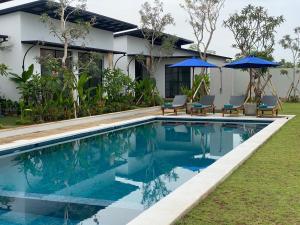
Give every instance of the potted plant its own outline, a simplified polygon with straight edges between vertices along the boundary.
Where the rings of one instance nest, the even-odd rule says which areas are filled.
[[[256,116],[257,104],[257,102],[252,99],[251,99],[244,104],[245,111],[245,115],[248,116]]]

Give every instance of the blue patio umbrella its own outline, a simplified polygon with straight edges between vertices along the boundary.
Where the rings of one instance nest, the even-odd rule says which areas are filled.
[[[172,65],[168,67],[171,67],[169,68],[184,67],[188,67],[193,69],[193,79],[194,77],[194,72],[195,68],[217,68],[217,66],[213,64],[207,62],[203,60],[199,59],[195,57],[192,58],[188,59],[187,59],[178,63]]]
[[[195,57],[189,59],[187,59],[178,63],[174,64],[168,67],[172,68],[181,67],[192,68],[193,72],[193,82],[194,80],[195,72],[195,68],[215,68],[219,67],[215,65],[207,62],[203,60],[199,59]]]
[[[273,62],[257,57],[252,56],[248,56],[233,62],[225,65],[224,67],[227,68],[240,69],[244,69],[249,68],[250,70],[250,89],[249,87],[250,95],[250,99],[252,96],[251,90],[252,86],[252,73],[253,73],[252,69],[263,68],[277,67],[281,65],[280,64],[275,62]]]
[[[257,57],[251,56],[249,56],[233,62],[225,65],[224,67],[227,68],[243,69],[244,68],[264,68],[275,67],[279,66],[279,64],[275,62],[273,62]]]

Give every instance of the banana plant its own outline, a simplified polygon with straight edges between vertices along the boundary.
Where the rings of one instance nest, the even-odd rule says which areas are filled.
[[[10,81],[11,80],[16,83],[17,87],[20,88],[21,88],[23,84],[24,84],[28,81],[30,80],[33,75],[34,71],[34,66],[32,63],[27,70],[23,71],[21,75],[15,74],[16,73],[11,73],[9,74],[13,77],[10,77]]]
[[[4,64],[0,64],[0,75],[3,76],[7,76],[8,75],[8,71],[10,69]]]
[[[91,79],[91,77],[85,73],[82,73],[79,77],[77,84],[77,89],[79,101],[79,105],[83,107],[81,108],[85,111],[83,112],[87,112],[89,116],[91,116],[89,104],[90,96],[92,91],[96,89],[96,87],[92,87],[88,88],[86,87],[87,82]]]

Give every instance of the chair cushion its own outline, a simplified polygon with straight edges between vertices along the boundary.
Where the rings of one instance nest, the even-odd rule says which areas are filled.
[[[202,108],[203,106],[203,104],[199,103],[195,103],[194,102],[193,107],[198,108]]]
[[[264,104],[260,104],[259,107],[260,109],[264,109],[268,108],[268,105]]]
[[[164,107],[172,107],[174,105],[170,102],[166,102],[168,103],[164,103]]]
[[[234,105],[230,104],[225,104],[224,107],[226,109],[233,109],[234,107]]]

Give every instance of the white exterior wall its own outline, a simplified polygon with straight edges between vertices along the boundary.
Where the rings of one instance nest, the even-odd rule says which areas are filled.
[[[21,39],[21,18],[19,13],[14,13],[0,16],[0,21],[1,33],[9,36],[8,42],[3,44],[10,47],[4,50],[5,51],[0,51],[0,63],[6,64],[9,68],[11,72],[16,73],[20,73],[22,70],[21,65],[22,67],[22,46],[20,41]],[[13,100],[19,100],[19,95],[15,85],[12,81],[10,81],[8,77],[0,77],[0,95],[5,98],[9,98]]]
[[[9,40],[8,44],[12,47],[0,52],[0,62],[5,64],[10,68],[10,72],[18,74],[22,74],[22,64],[24,55],[31,45],[27,44],[22,44],[21,41],[28,41],[37,40],[58,43],[60,43],[59,39],[50,33],[47,25],[41,22],[40,16],[22,12],[17,12],[0,16],[0,20],[1,34],[9,35]],[[94,28],[91,28],[89,33],[84,40],[75,41],[72,45],[82,46],[107,50],[113,50],[114,42],[113,33],[111,32]],[[9,98],[17,101],[20,96],[16,88],[15,84],[6,77],[0,77],[0,95],[6,98]],[[25,59],[25,68],[28,68],[29,65],[34,64],[35,68],[35,73],[40,73],[41,65],[37,62],[36,58],[40,56],[40,48],[63,50],[60,48],[55,48],[44,46],[36,46],[29,51]],[[104,64],[104,68],[108,68],[109,64],[108,54],[103,54]],[[73,58],[78,59],[78,50],[71,50]]]
[[[21,38],[23,41],[30,40],[38,40],[52,42],[57,43],[61,43],[58,38],[53,35],[55,34],[49,34],[49,30],[47,25],[41,22],[40,16],[27,13],[21,12]],[[89,33],[84,40],[82,39],[76,40],[72,45],[82,46],[95,48],[102,49],[113,50],[113,33],[109,31],[102,30],[94,28],[90,28]],[[57,26],[59,26],[59,21],[55,20]]]
[[[22,63],[24,55],[27,50],[31,45],[27,45],[21,44],[21,41],[36,40],[40,40],[50,42],[60,43],[58,39],[49,33],[47,26],[41,22],[39,16],[21,12],[17,12],[0,16],[0,20],[1,34],[9,35],[9,42],[4,44],[11,46],[4,51],[0,51],[0,62],[9,66],[11,72],[19,74],[22,72]],[[245,93],[249,80],[249,74],[240,70],[227,69],[223,68],[221,74],[219,69],[210,69],[211,79],[211,94],[216,96],[216,104],[217,108],[221,108],[225,102],[227,103],[231,95],[241,95]],[[91,28],[90,32],[84,42],[86,47],[120,51],[130,54],[147,54],[146,41],[139,38],[128,36],[122,36],[114,39],[112,32]],[[271,69],[272,81],[280,97],[285,98],[292,81],[292,68],[287,76],[280,75],[280,69]],[[165,97],[165,65],[170,64],[174,64],[184,59],[182,58],[170,58],[168,59],[163,59],[155,75],[158,89],[162,97]],[[0,94],[2,97],[9,98],[13,100],[18,100],[20,96],[16,88],[15,84],[6,77],[0,77]],[[40,66],[35,59],[40,56],[40,48],[51,48],[49,47],[42,47],[36,46],[28,52],[25,61],[25,69],[31,64],[35,64],[35,72],[40,74]],[[135,72],[135,60],[131,57],[126,56],[121,58],[117,64],[117,68],[121,68],[127,75],[127,69],[129,64],[129,74],[134,80]],[[221,66],[225,64],[225,58],[210,56],[208,62]],[[175,50],[173,56],[195,56],[191,52],[179,50]],[[103,54],[104,62],[104,68],[109,67],[108,54]],[[78,51],[70,50],[74,58],[78,58]],[[82,45],[83,40],[78,40],[74,45]],[[114,62],[122,55],[114,55]],[[268,95],[271,93],[270,88],[266,91]],[[200,72],[196,69],[195,74]]]
[[[288,75],[282,75],[281,72],[282,68],[275,68],[269,70],[271,75],[272,75],[271,81],[277,93],[280,98],[286,98],[287,96],[288,91],[292,83],[293,79],[293,69],[285,69],[288,71]],[[249,73],[247,72],[243,72],[240,70],[232,70],[235,75],[233,79],[234,85],[234,93],[236,94],[240,94],[244,93],[248,85],[249,81]],[[269,95],[272,94],[272,88],[269,84],[265,90],[265,94]],[[296,82],[300,77],[300,73],[296,74]],[[297,88],[300,88],[300,84],[299,87]]]
[[[210,89],[211,90],[210,94],[216,96],[215,103],[217,109],[221,109],[229,100],[231,95],[244,95],[249,83],[249,73],[246,71],[223,68],[221,69],[211,69],[209,70],[211,82]],[[139,38],[128,36],[123,36],[115,38],[115,50],[124,51],[130,54],[143,54],[147,55],[146,41]],[[278,69],[270,69],[270,73],[273,75],[272,80],[273,85],[277,92],[280,98],[284,98],[286,97],[288,90],[292,82],[292,69],[289,69],[289,73],[286,77],[280,74],[281,69],[277,68]],[[163,98],[165,97],[165,65],[177,63],[183,60],[185,58],[170,58],[166,59],[163,59],[155,75],[158,90]],[[208,56],[208,62],[215,64],[221,67],[226,63],[226,59],[221,57]],[[124,57],[117,63],[117,67],[122,69],[127,73],[128,64],[133,57]],[[190,52],[182,50],[175,50],[173,56],[197,56]],[[129,65],[129,73],[134,80],[135,70],[135,60]],[[271,87],[266,87],[266,94],[272,94]],[[200,69],[196,69],[195,74],[199,73]],[[296,79],[298,79],[300,75],[298,72]]]
[[[134,58],[133,57],[125,56],[124,58],[122,54],[117,54],[115,55],[114,56],[114,63],[116,63],[116,68],[117,68],[121,69],[124,73],[128,74],[132,79],[133,81],[135,78],[135,60],[131,60]],[[114,50],[117,51],[126,52],[126,54],[137,54],[135,53],[137,52],[133,53],[132,49],[130,50],[129,51],[130,44],[129,44],[131,40],[129,40],[129,36],[122,36],[120,37],[114,38]],[[117,61],[118,59],[118,63]]]
[[[148,50],[146,46],[147,42],[143,39],[129,36],[122,36],[120,37],[116,37],[115,40],[114,49],[118,51],[123,51],[128,53],[126,54],[141,54],[148,55]],[[162,60],[156,72],[155,77],[158,90],[161,96],[165,99],[165,66],[180,62],[185,59],[179,57],[177,58],[166,58]],[[211,94],[216,94],[216,99],[217,105],[224,104],[224,99],[230,96],[232,91],[225,95],[224,96],[224,92],[220,93],[220,84],[221,74],[219,69],[212,69],[211,72],[211,84],[212,90]],[[117,68],[122,69],[126,74],[129,66],[129,73],[132,79],[136,78],[135,77],[135,59],[130,63],[132,57],[122,57],[117,64]],[[196,55],[192,53],[184,50],[175,49],[175,50],[172,56],[174,57],[179,56],[184,56],[191,57]],[[208,62],[221,66],[225,64],[225,58],[217,57],[209,57]],[[201,69],[196,69],[195,74],[199,73]],[[121,56],[115,56],[115,61]],[[191,71],[191,77],[192,75],[192,69]],[[230,91],[233,87],[230,87]]]

